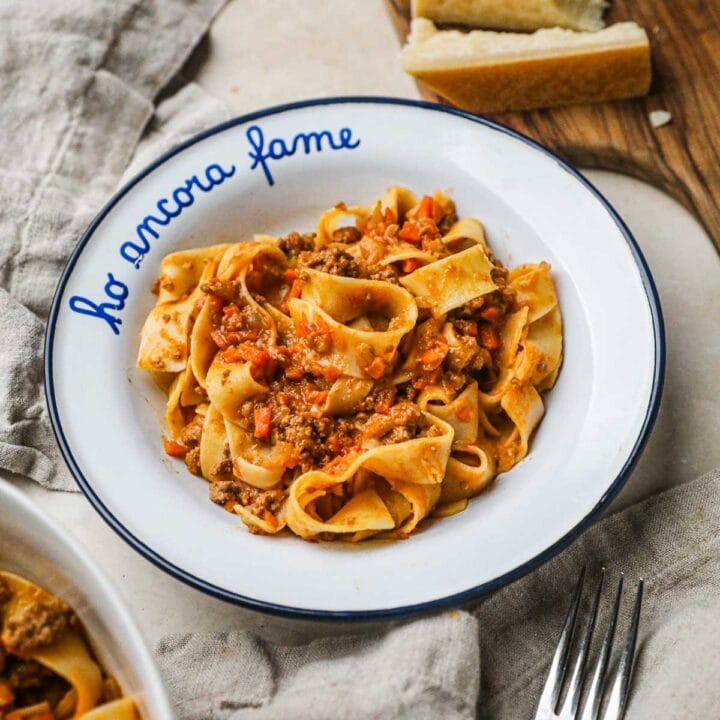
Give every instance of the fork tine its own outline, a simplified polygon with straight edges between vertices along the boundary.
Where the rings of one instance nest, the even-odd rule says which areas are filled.
[[[594,667],[591,683],[580,720],[597,720],[599,715],[600,707],[604,689],[608,664],[613,644],[615,631],[623,589],[625,575],[621,574],[616,595],[612,614],[609,621],[599,654]]]
[[[557,648],[553,657],[548,675],[538,706],[538,713],[542,710],[549,714],[554,714],[561,691],[569,657],[569,650],[579,608],[586,571],[584,566],[580,574],[571,605],[567,613]]]
[[[575,720],[581,695],[585,673],[585,667],[594,631],[600,601],[604,585],[605,573],[605,568],[602,568],[591,612],[581,639],[578,654],[573,667],[569,685],[569,689],[562,710],[559,714],[560,720]]]
[[[618,665],[603,720],[622,720],[625,710],[634,662],[643,592],[644,584],[642,578],[638,584],[632,620],[627,635],[625,644]]]

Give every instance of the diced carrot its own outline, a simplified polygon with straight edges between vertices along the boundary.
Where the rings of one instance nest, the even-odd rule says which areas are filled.
[[[283,274],[284,280],[288,283],[293,283],[298,277],[297,270],[291,268],[286,270]]]
[[[325,367],[323,373],[325,380],[331,383],[335,381],[342,373],[340,369],[333,366]]]
[[[438,343],[421,354],[420,359],[422,366],[425,371],[432,371],[438,368],[442,363],[448,351],[448,347],[446,343]]]
[[[479,339],[479,344],[483,347],[489,350],[495,350],[500,348],[502,344],[501,339],[496,329],[490,325],[484,325],[480,328]]]
[[[188,451],[187,447],[179,443],[172,440],[167,439],[163,439],[163,447],[166,454],[172,457],[184,458]]]
[[[267,510],[263,510],[263,518],[268,525],[270,525],[273,529],[277,529],[278,525],[278,522],[275,516]]]
[[[456,415],[459,420],[463,422],[468,422],[471,418],[471,414],[470,410],[467,406],[463,406],[456,411]]]
[[[287,293],[284,297],[280,305],[280,309],[283,313],[288,311],[288,300],[301,297],[302,291],[302,282],[297,276],[292,282],[291,286]],[[291,272],[290,270],[285,272]]]
[[[500,308],[496,305],[489,305],[481,310],[480,315],[482,318],[490,322],[495,323],[499,321],[502,316],[502,312]]]
[[[307,400],[309,403],[318,405],[324,403],[328,395],[328,390],[311,390],[307,392]]]
[[[293,282],[291,287],[286,298],[286,300],[290,298],[299,298],[302,293],[302,281],[297,277]]]
[[[270,359],[269,354],[264,350],[250,343],[244,343],[236,347],[239,353],[241,358],[249,362],[253,365],[259,367],[263,367],[267,365]]]
[[[238,362],[245,359],[244,358],[238,347],[229,347],[221,353],[222,359],[226,362],[230,363],[234,362]]]
[[[303,370],[298,367],[290,366],[292,367],[287,368],[285,372],[286,377],[291,380],[300,380],[303,378],[304,374]]]
[[[262,406],[255,409],[254,414],[254,422],[255,426],[254,435],[257,438],[265,438],[270,437],[272,412],[268,406]]]
[[[392,406],[392,402],[394,398],[388,395],[387,397],[383,397],[381,401],[377,403],[375,410],[379,413],[384,414],[388,414]]]
[[[410,221],[406,221],[403,225],[399,232],[399,237],[404,240],[411,243],[418,243],[421,239],[420,229],[416,224]]]
[[[0,683],[0,707],[6,705],[10,705],[14,700],[14,694],[10,687],[5,683]]]
[[[239,308],[233,304],[229,304],[222,308],[223,315],[227,317],[234,316],[239,313]]]
[[[305,337],[310,334],[310,327],[307,322],[302,318],[296,325],[295,329],[295,333],[297,337],[301,338]]]
[[[417,258],[408,258],[403,261],[402,266],[402,271],[405,273],[411,273],[423,265],[422,261]]]
[[[222,350],[226,349],[228,346],[228,341],[224,334],[220,331],[215,329],[210,332],[211,337],[217,346]]]
[[[434,202],[432,196],[425,195],[420,202],[417,213],[418,217],[433,218],[434,216]]]
[[[383,376],[388,365],[379,357],[375,357],[369,365],[366,370],[368,374],[371,377],[376,380]]]

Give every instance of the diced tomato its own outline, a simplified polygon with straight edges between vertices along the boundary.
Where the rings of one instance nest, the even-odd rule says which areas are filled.
[[[309,390],[306,396],[309,403],[317,405],[324,403],[328,395],[328,390]]]
[[[496,350],[500,348],[502,344],[501,339],[496,329],[490,325],[484,325],[480,328],[479,337],[479,344],[483,347],[489,350]]]
[[[496,305],[489,305],[481,310],[480,315],[483,319],[493,323],[497,323],[502,317],[502,312],[500,308]]]
[[[227,339],[225,335],[220,331],[215,329],[210,332],[211,337],[215,343],[221,350],[225,350],[229,344]]]
[[[163,448],[167,455],[174,457],[184,458],[188,451],[187,447],[177,442],[167,439],[163,439]]]
[[[425,195],[420,202],[417,212],[418,217],[423,217],[432,219],[434,216],[434,202],[432,196]]]
[[[369,365],[366,370],[369,376],[376,380],[382,377],[386,371],[387,365],[381,358],[375,357]]]
[[[411,273],[423,265],[422,261],[417,258],[408,258],[403,261],[402,266],[402,271],[405,273]]]
[[[420,229],[414,222],[406,221],[403,225],[399,232],[399,237],[404,240],[411,243],[419,243],[421,239]]]
[[[266,438],[270,437],[272,412],[268,406],[262,406],[255,409],[254,414],[254,422],[255,426],[254,435],[257,438]]]
[[[463,406],[456,411],[456,415],[459,420],[463,422],[468,422],[471,418],[471,414],[470,410],[467,406]]]
[[[341,374],[341,370],[333,366],[325,367],[323,373],[325,380],[331,383],[335,381]]]

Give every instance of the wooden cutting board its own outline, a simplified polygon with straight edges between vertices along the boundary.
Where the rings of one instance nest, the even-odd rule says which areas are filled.
[[[548,146],[576,165],[619,171],[639,178],[660,187],[697,215],[720,251],[720,0],[615,0],[606,17],[608,24],[631,19],[646,28],[651,41],[654,71],[651,93],[647,97],[631,100],[492,115],[492,119],[510,126]],[[403,42],[409,30],[409,0],[386,0],[399,37]],[[672,116],[671,124],[654,129],[648,116],[652,110],[668,110]],[[423,98],[435,102],[445,102],[432,91],[418,83]],[[678,238],[678,248],[682,248],[682,238]]]

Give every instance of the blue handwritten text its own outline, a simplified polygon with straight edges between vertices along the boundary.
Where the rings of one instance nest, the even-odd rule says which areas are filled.
[[[293,156],[301,146],[307,156],[313,151],[322,153],[323,145],[332,150],[355,149],[360,145],[360,140],[353,138],[351,129],[346,127],[339,130],[336,137],[328,130],[298,133],[288,142],[281,138],[275,138],[269,141],[266,149],[264,134],[260,126],[254,125],[246,129],[246,137],[252,148],[248,154],[253,161],[250,169],[254,170],[260,165],[270,186],[274,185],[274,179],[268,164],[268,160],[279,160],[283,158]]]
[[[115,279],[112,274],[108,273],[108,279],[104,286],[104,292],[109,301],[96,303],[86,297],[75,295],[70,298],[69,303],[71,309],[78,313],[96,317],[105,321],[117,336],[120,332],[118,325],[122,325],[122,320],[114,315],[112,311],[120,311],[124,308],[129,292],[127,285]]]

